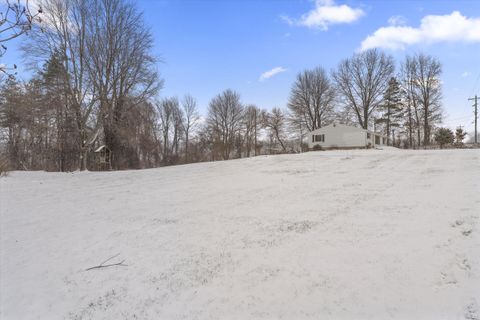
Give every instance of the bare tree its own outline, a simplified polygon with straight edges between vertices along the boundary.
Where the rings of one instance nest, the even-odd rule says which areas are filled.
[[[87,51],[86,42],[87,20],[91,18],[90,12],[92,3],[87,0],[40,0],[40,5],[44,10],[42,16],[46,29],[33,24],[30,36],[21,48],[31,67],[36,68],[38,62],[45,61],[56,54],[63,65],[63,93],[67,102],[67,108],[74,114],[75,132],[70,133],[76,135],[75,139],[78,147],[78,165],[81,170],[86,169],[87,154],[96,139],[98,133],[93,115],[97,93],[90,84],[87,67]]]
[[[402,75],[403,89],[407,106],[407,127],[409,131],[409,142],[410,146],[414,146],[413,137],[413,131],[416,130],[416,144],[418,148],[423,141],[424,147],[428,146],[431,138],[432,126],[439,122],[442,116],[441,101],[442,97],[440,75],[441,77],[441,65],[438,60],[430,56],[422,54],[412,56],[407,56],[402,64]]]
[[[424,137],[423,142],[424,148],[430,144],[432,125],[441,121],[442,116],[441,103],[442,96],[440,75],[442,71],[441,64],[437,59],[431,56],[422,54],[418,54],[413,59],[416,61],[415,84],[418,94],[418,100],[422,107]]]
[[[306,148],[304,141],[304,140],[306,136],[309,131],[302,120],[294,116],[290,113],[291,114],[287,114],[287,119],[289,127],[294,136],[296,136],[298,140],[298,151],[303,152]]]
[[[31,30],[32,24],[36,21],[40,22],[39,16],[42,12],[41,6],[34,12],[31,11],[31,7],[28,0],[23,1],[19,0],[4,0],[2,11],[0,11],[0,43],[3,43],[13,39]],[[3,46],[2,49],[6,49]]]
[[[394,71],[394,62],[392,57],[376,49],[372,49],[356,54],[350,58],[342,61],[335,72],[332,73],[339,92],[347,108],[351,108],[357,117],[358,123],[362,128],[367,129],[371,115],[382,101],[382,96],[388,86],[388,82],[392,76]]]
[[[162,156],[164,164],[172,164],[178,159],[175,159],[178,152],[179,134],[180,126],[182,125],[181,120],[181,112],[178,99],[175,97],[162,100],[157,106],[157,111],[159,116],[161,133],[163,140],[162,142],[163,146]]]
[[[214,136],[214,149],[218,149],[219,152],[224,160],[228,160],[233,149],[236,136],[241,127],[241,122],[243,115],[243,107],[241,103],[239,94],[229,89],[223,92],[212,99],[209,106],[207,121],[208,124],[212,129]]]
[[[190,149],[190,161],[195,162],[215,160],[215,143],[214,145],[215,136],[213,127],[207,123],[202,123],[199,127],[195,140],[191,142]]]
[[[269,114],[268,112],[264,113],[264,124],[266,128],[270,129],[270,133],[274,141],[278,142],[282,148],[282,152],[286,152],[286,145],[284,141],[285,139],[286,127],[287,123],[285,114],[281,109],[277,108],[273,108]]]
[[[253,147],[254,154],[257,155],[257,145],[258,135],[262,125],[261,126],[262,121],[261,117],[262,113],[260,109],[255,105],[251,104],[246,107],[244,114],[243,121],[245,129],[245,142],[246,156],[250,157],[252,149]]]
[[[290,110],[292,118],[297,122],[302,122],[310,132],[321,127],[332,117],[334,109],[335,90],[327,74],[323,68],[318,67],[312,70],[306,70],[298,74],[296,80],[293,85],[291,91],[288,106]]]
[[[179,150],[180,152],[180,143],[184,135],[183,129],[184,121],[185,123],[184,114],[178,103],[175,109],[174,108],[173,127],[173,144],[172,144],[174,149],[173,152],[175,158],[174,159],[174,163],[178,163],[180,159]]]
[[[403,85],[402,91],[404,96],[406,113],[405,126],[407,129],[408,143],[410,148],[415,148],[414,134],[415,130],[417,134],[416,144],[420,144],[421,139],[420,136],[419,106],[416,82],[415,82],[417,65],[415,60],[407,56],[401,67],[401,77]]]
[[[128,98],[131,107],[143,103],[153,97],[158,91],[161,85],[159,81],[155,66],[156,60],[150,53],[153,45],[153,39],[151,34],[144,24],[142,14],[138,12],[132,3],[122,0],[90,0],[89,16],[87,16],[86,43],[88,56],[87,65],[90,80],[98,96],[101,119],[106,144],[117,157],[121,151],[122,142],[118,140],[117,128],[127,107],[125,103]]]
[[[20,36],[28,32],[32,28],[32,24],[36,22],[40,23],[41,21],[40,16],[42,12],[41,6],[36,9],[33,13],[29,4],[29,0],[21,1],[23,0],[5,0],[0,10],[0,58],[4,55],[7,49],[6,43],[11,40]],[[13,76],[12,72],[18,67],[14,64],[13,66],[9,67],[3,64],[0,64],[0,74],[5,74],[9,76]],[[2,83],[1,79],[0,77],[0,83]]]
[[[182,125],[185,138],[185,162],[189,163],[189,144],[190,136],[192,132],[196,127],[200,119],[200,116],[197,109],[197,103],[194,97],[190,95],[186,95],[182,102],[182,107],[184,116],[184,120]]]
[[[161,85],[156,72],[155,59],[150,53],[153,41],[150,33],[144,25],[142,15],[138,13],[132,2],[121,0],[40,0],[40,4],[44,11],[43,17],[45,28],[42,30],[34,24],[28,41],[22,47],[25,55],[30,61],[30,66],[35,67],[38,62],[57,54],[63,66],[65,82],[63,90],[68,104],[67,108],[75,115],[76,133],[79,156],[79,166],[81,170],[86,168],[87,155],[92,146],[99,137],[102,130],[105,142],[113,152],[114,166],[118,165],[117,161],[127,152],[118,132],[124,129],[129,108],[133,108],[145,102],[157,92]]]

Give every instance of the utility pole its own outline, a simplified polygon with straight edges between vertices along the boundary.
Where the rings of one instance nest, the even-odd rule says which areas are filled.
[[[474,112],[475,116],[474,120],[475,124],[475,136],[474,141],[476,145],[478,143],[477,139],[477,127],[478,111],[477,96],[476,94],[474,98],[470,98],[467,100],[474,100],[474,106],[475,110]]]
[[[254,111],[254,155],[257,156],[257,109],[255,106]]]

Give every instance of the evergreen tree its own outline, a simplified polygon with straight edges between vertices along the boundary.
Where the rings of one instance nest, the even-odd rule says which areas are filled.
[[[453,131],[447,128],[439,128],[436,133],[435,135],[435,139],[438,144],[439,144],[441,149],[442,149],[444,145],[453,143],[454,141],[454,136]]]
[[[7,141],[6,144],[6,152],[8,155],[8,160],[13,165],[12,169],[22,169],[21,164],[24,159],[21,146],[22,133],[26,125],[25,116],[28,112],[25,102],[25,87],[13,77],[8,77],[6,81],[0,88],[0,130],[5,133]]]
[[[69,105],[67,95],[68,87],[67,80],[67,72],[62,61],[62,55],[56,51],[44,65],[38,76],[41,82],[44,92],[43,103],[47,108],[46,113],[50,114],[52,130],[54,131],[54,136],[52,140],[55,144],[52,148],[54,151],[52,157],[59,171],[65,171],[76,170],[78,155],[80,151],[78,147],[79,133],[74,122],[75,116]]]
[[[392,129],[400,127],[402,118],[402,108],[401,89],[400,84],[395,77],[391,77],[388,87],[384,94],[384,102],[380,105],[380,110],[382,114],[381,118],[377,119],[377,123],[383,123],[385,126],[385,132],[387,136],[387,144],[390,145],[390,141]]]
[[[457,144],[462,145],[463,143],[463,141],[467,133],[460,127],[457,127],[456,130],[455,135],[455,139]]]

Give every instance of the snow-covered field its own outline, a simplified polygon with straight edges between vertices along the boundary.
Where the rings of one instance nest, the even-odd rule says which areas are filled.
[[[68,174],[35,172],[15,172],[0,180],[1,227],[0,258],[0,319],[7,319],[480,319],[480,150],[410,151],[388,149],[380,150],[313,152],[295,155],[267,156],[222,162],[206,163],[137,171]],[[118,254],[106,264],[124,261],[124,265],[85,271]]]

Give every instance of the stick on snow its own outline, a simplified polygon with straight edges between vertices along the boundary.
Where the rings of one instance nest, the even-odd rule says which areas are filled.
[[[120,262],[116,263],[108,264],[104,264],[107,262],[120,255],[120,253],[111,257],[104,261],[100,264],[96,266],[85,269],[85,271],[91,270],[94,269],[104,268],[114,266],[128,266],[122,263],[126,262],[125,261],[125,259]]]

